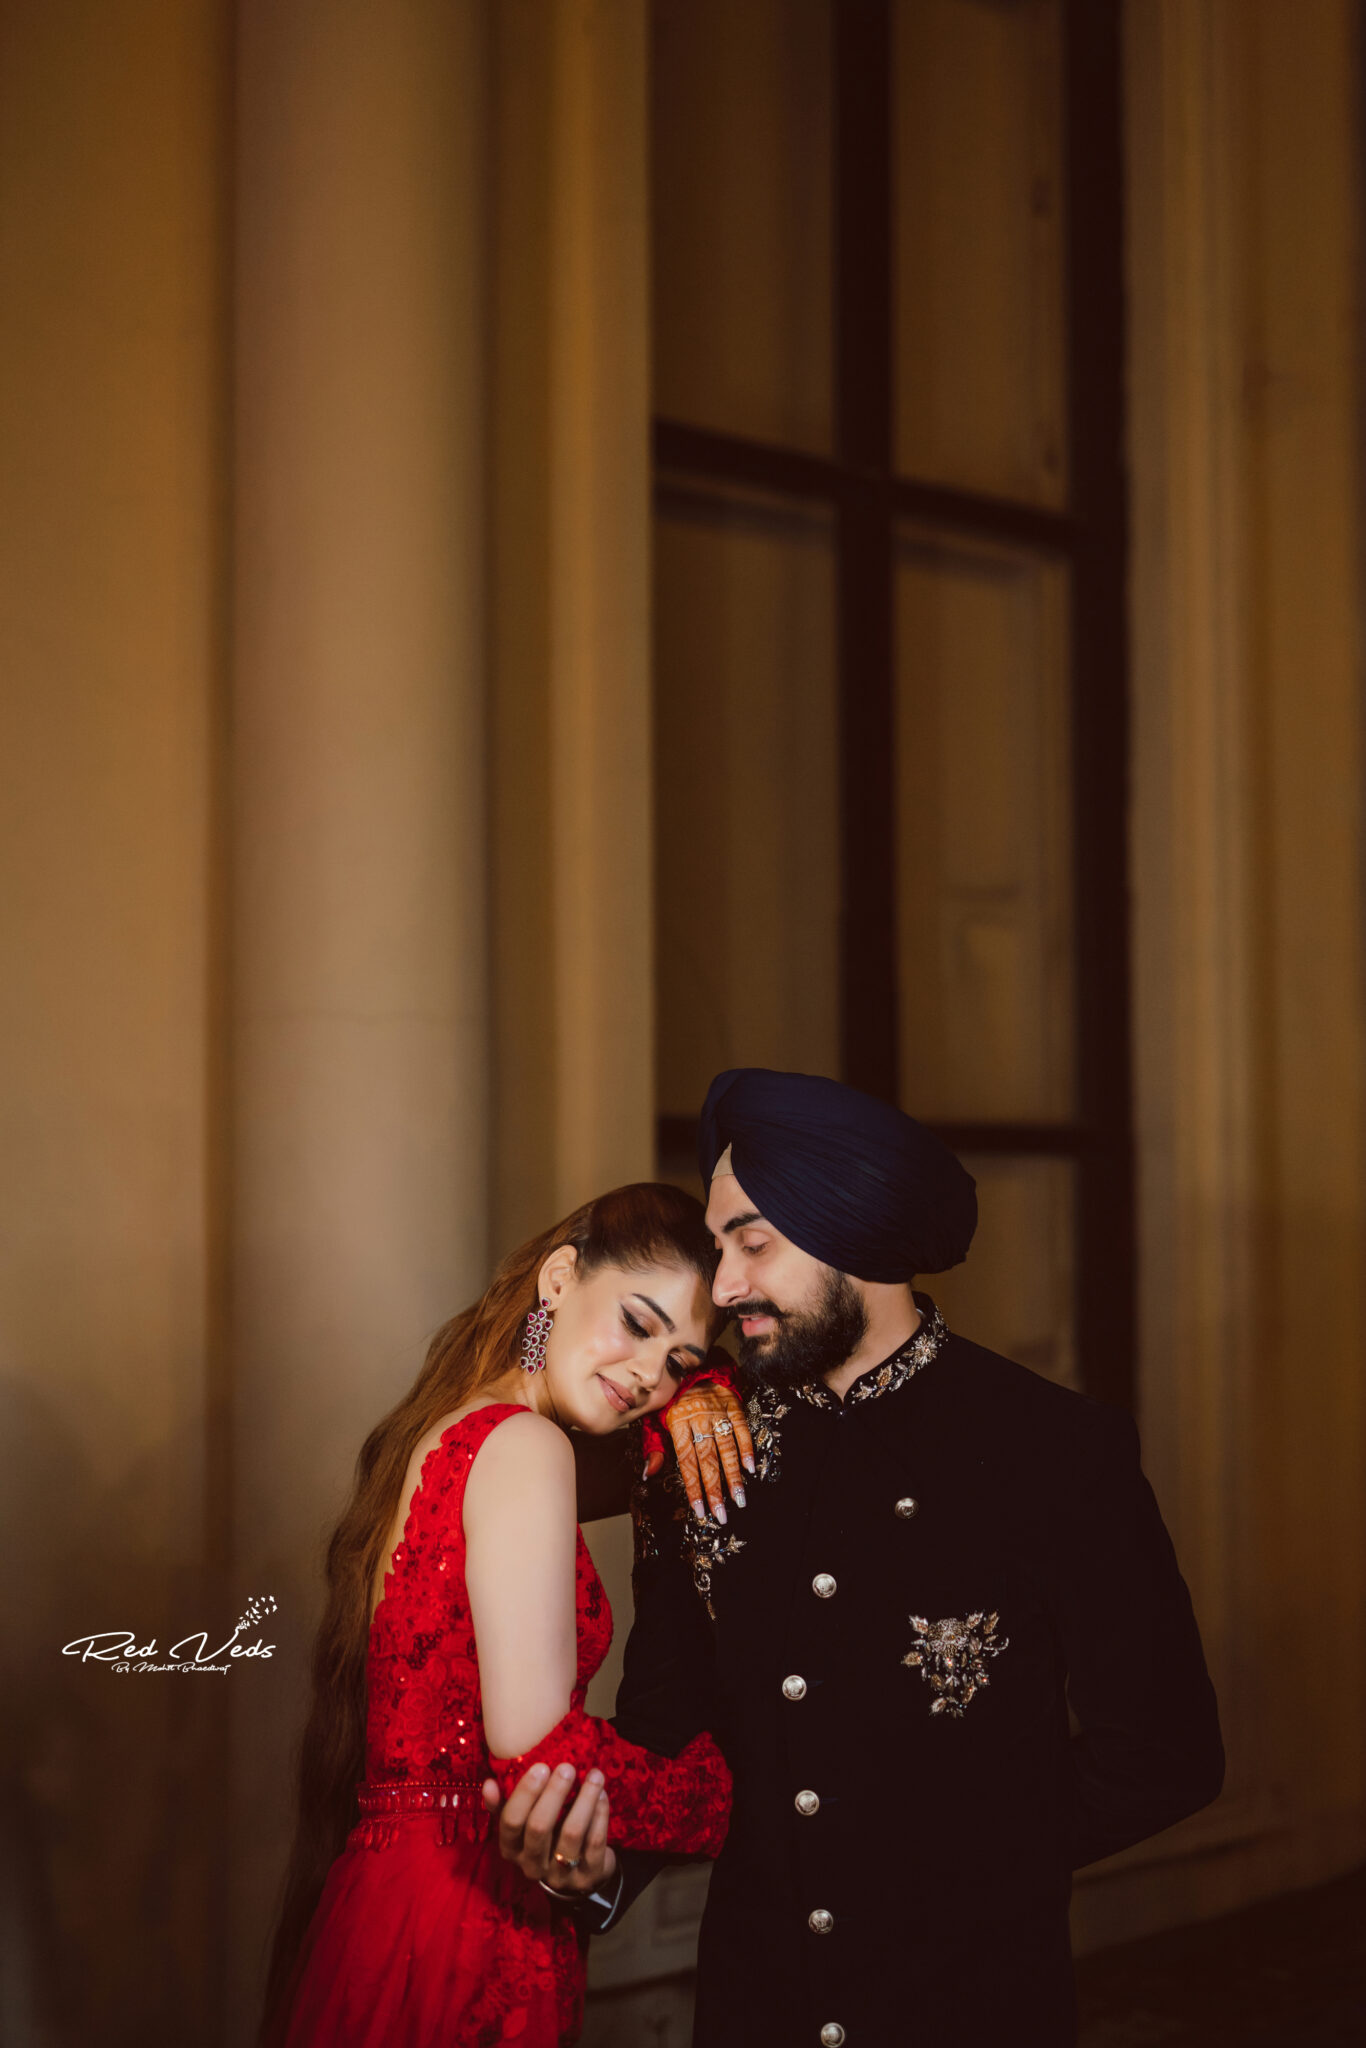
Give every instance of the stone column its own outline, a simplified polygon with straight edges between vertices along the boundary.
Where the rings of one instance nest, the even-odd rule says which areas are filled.
[[[234,1407],[236,1422],[236,1584],[279,1600],[277,1663],[239,1683],[236,1700],[236,2029],[246,2039],[288,1828],[286,1753],[298,1730],[306,1651],[318,1608],[320,1551],[365,1432],[411,1382],[430,1331],[483,1284],[487,1265],[484,727],[484,10],[437,0],[246,0],[239,13],[234,773]]]
[[[649,437],[646,9],[643,0],[547,0],[543,7],[495,9],[497,94],[495,307],[494,614],[497,686],[493,746],[497,1115],[495,1225],[500,1243],[515,1240],[600,1189],[653,1173],[652,737],[649,628]]]
[[[552,113],[550,519],[550,737],[556,1036],[556,1206],[563,1209],[606,1186],[653,1172],[652,718],[649,629],[649,433],[646,10],[641,0],[564,0],[556,8]]]

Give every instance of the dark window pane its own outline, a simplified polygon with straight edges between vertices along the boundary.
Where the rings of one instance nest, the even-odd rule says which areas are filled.
[[[896,0],[894,15],[895,248],[897,465],[908,476],[1057,507],[1065,498],[1061,67],[1061,0]]]
[[[918,1116],[951,1121],[1044,1121],[1068,1117],[1073,1110],[1073,1004],[1067,566],[1002,547],[903,534],[897,552],[898,899],[901,1099]]]
[[[824,512],[745,495],[670,488],[661,491],[656,532],[655,621],[658,1099],[663,1114],[696,1115],[713,1073],[734,1063],[838,1072],[837,901],[838,879],[833,554],[830,519]]]
[[[979,1226],[966,1263],[946,1274],[926,1277],[919,1283],[939,1303],[949,1327],[1063,1385],[1078,1385],[1074,1324],[1074,1218],[1076,1169],[1070,1160],[964,1154],[964,1162],[978,1182]]]
[[[831,438],[831,28],[829,0],[654,0],[652,58],[654,409],[661,417],[823,452]]]

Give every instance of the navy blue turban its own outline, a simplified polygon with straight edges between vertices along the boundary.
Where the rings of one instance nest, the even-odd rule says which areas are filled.
[[[827,1078],[755,1068],[725,1070],[710,1085],[699,1126],[699,1168],[706,1184],[728,1144],[735,1177],[760,1214],[801,1249],[831,1267],[864,1281],[894,1283],[949,1269],[965,1259],[977,1222],[976,1183],[947,1145],[896,1107]]]

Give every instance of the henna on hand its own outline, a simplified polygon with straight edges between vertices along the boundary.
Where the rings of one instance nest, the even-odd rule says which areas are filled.
[[[734,1383],[734,1365],[726,1354],[715,1352],[700,1376],[689,1380],[661,1413],[673,1442],[681,1476],[693,1511],[701,1520],[708,1510],[719,1521],[726,1522],[725,1489],[740,1506],[745,1506],[743,1466],[751,1475],[755,1470],[753,1444],[745,1412]],[[645,1460],[647,1477],[660,1469],[664,1456],[657,1435]]]

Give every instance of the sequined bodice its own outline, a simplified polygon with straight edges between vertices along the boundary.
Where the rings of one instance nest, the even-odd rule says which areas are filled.
[[[490,1762],[483,1734],[477,1656],[465,1579],[464,1492],[476,1453],[497,1424],[520,1410],[516,1404],[498,1403],[475,1409],[452,1424],[426,1458],[371,1626],[368,1651],[367,1777],[370,1781],[449,1778],[454,1782],[486,1775]],[[606,1594],[580,1530],[576,1544],[577,1678],[572,1707],[581,1709],[588,1684],[611,1646],[612,1618]]]

